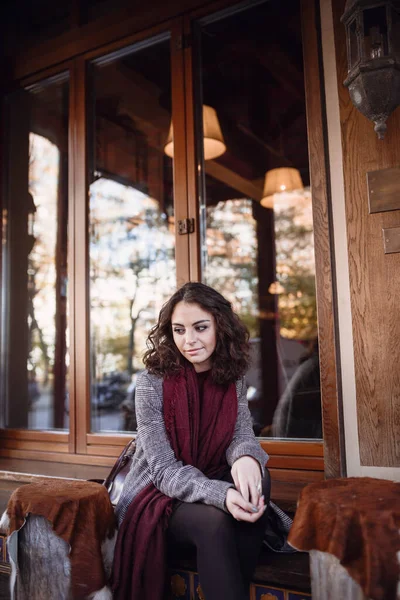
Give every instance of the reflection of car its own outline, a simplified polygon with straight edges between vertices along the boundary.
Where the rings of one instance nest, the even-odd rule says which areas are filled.
[[[127,394],[121,406],[123,417],[122,430],[127,431],[137,431],[137,424],[135,410],[135,398],[137,378],[142,371],[141,369],[132,376],[132,380],[127,390]]]
[[[41,395],[40,392],[39,386],[36,380],[32,376],[28,381],[28,397],[30,405],[32,405],[35,401],[39,399]]]
[[[266,432],[271,425],[264,422],[265,403],[269,401],[268,390],[263,391],[262,370],[261,341],[260,338],[254,338],[250,340],[250,367],[246,374],[246,382],[248,387],[247,396],[253,424],[253,428],[256,435],[271,435]],[[281,395],[295,372],[302,358],[306,354],[306,349],[304,345],[301,341],[288,339],[279,336],[277,340],[278,376],[278,394]]]
[[[92,398],[92,404],[99,409],[116,409],[125,399],[127,391],[127,379],[124,373],[116,372],[104,376],[102,380],[94,386],[94,392]]]
[[[262,419],[263,398],[262,391],[261,361],[260,350],[260,338],[254,338],[250,340],[250,367],[246,373],[247,397],[249,407],[253,423],[253,428],[256,435],[258,435],[262,427],[261,423]]]

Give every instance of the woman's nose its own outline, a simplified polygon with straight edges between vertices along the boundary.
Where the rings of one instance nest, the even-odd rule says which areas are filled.
[[[187,331],[186,334],[186,343],[190,345],[191,344],[195,343],[195,332],[193,331]]]

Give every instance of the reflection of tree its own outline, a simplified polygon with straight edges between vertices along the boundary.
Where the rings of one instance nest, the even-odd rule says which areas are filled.
[[[175,287],[174,236],[169,230],[166,218],[160,211],[158,202],[135,189],[101,178],[91,186],[91,243],[90,248],[92,345],[98,378],[111,371],[124,371],[131,375],[141,364],[140,358],[145,346],[145,341],[149,328],[153,325],[159,310]]]
[[[39,292],[35,288],[35,278],[38,268],[37,264],[35,270],[33,261],[29,259],[29,270],[28,305],[28,318],[30,337],[29,335],[30,345],[29,351],[31,360],[34,364],[39,362],[33,358],[35,347],[40,348],[42,363],[42,384],[47,385],[49,379],[50,365],[49,348],[42,330],[35,316],[34,303],[35,295]],[[35,335],[36,332],[37,338]]]
[[[315,338],[317,323],[316,306],[314,248],[310,192],[306,191],[295,196],[278,197],[274,212],[277,280],[281,286],[278,305],[280,326],[280,332],[283,337],[305,340]],[[231,301],[250,331],[252,337],[258,336],[258,314],[259,310],[257,268],[257,244],[256,223],[252,214],[252,202],[246,199],[225,201],[207,208],[207,255],[206,278],[207,283],[221,292]]]
[[[279,314],[281,333],[283,337],[306,340],[316,337],[317,325],[313,231],[311,213],[311,197],[306,198],[298,197],[297,202],[283,207],[275,211],[275,230],[276,248],[277,280],[283,286],[283,290],[279,297]]]
[[[145,273],[149,265],[147,260],[138,258],[136,262],[130,262],[130,267],[135,278],[135,282],[134,292],[129,301],[130,326],[129,337],[127,361],[127,371],[131,376],[133,373],[133,359],[135,352],[135,330],[141,314],[146,308],[142,307],[135,311],[135,304],[140,284],[141,275]]]
[[[57,201],[59,177],[59,149],[47,139],[31,132],[29,140],[29,189],[34,200],[35,222],[27,223],[30,229],[29,234],[32,240],[32,246],[28,259],[28,323],[30,334],[29,366],[44,386],[48,383],[54,359],[55,337],[55,293],[56,271],[55,261],[56,231],[54,224],[54,219],[57,212]]]
[[[258,284],[256,263],[257,252],[256,224],[252,214],[252,200],[242,199],[244,200],[230,200],[218,203],[216,207],[209,207],[207,211],[207,248],[208,254],[206,272],[206,283],[219,291],[231,301],[235,309],[249,329],[252,337],[258,336],[258,301],[257,288]]]
[[[131,261],[129,265],[135,279],[135,285],[133,294],[129,301],[130,326],[127,362],[127,371],[131,376],[134,372],[133,364],[135,353],[135,334],[136,328],[142,314],[150,309],[149,303],[136,308],[138,292],[142,287],[149,283],[156,289],[157,284],[161,277],[154,275],[149,281],[149,274],[150,262],[148,258],[137,257],[135,261]],[[155,254],[154,259],[164,261],[166,257],[164,251],[161,250]]]

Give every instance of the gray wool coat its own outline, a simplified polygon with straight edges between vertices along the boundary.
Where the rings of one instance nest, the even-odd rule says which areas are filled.
[[[136,450],[129,473],[126,477],[122,493],[116,509],[119,525],[121,523],[133,498],[145,487],[151,483],[167,496],[186,502],[201,502],[226,510],[225,501],[228,488],[233,487],[231,483],[207,478],[202,472],[192,465],[185,465],[177,459],[167,437],[163,416],[163,379],[145,371],[138,376],[135,398],[135,404],[138,429],[136,440]],[[231,467],[238,458],[247,455],[254,457],[259,463],[263,474],[268,455],[263,451],[253,432],[251,418],[246,395],[246,385],[243,378],[236,382],[236,387],[238,402],[238,414],[232,441],[226,452],[226,460]]]

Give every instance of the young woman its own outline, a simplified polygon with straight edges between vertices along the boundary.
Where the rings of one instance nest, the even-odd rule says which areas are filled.
[[[147,370],[139,376],[135,396],[137,424],[136,453],[116,510],[120,526],[115,555],[113,574],[114,597],[118,600],[164,600],[167,544],[178,546],[192,545],[196,548],[199,577],[206,600],[245,600],[248,596],[249,583],[259,555],[266,523],[266,501],[269,497],[269,478],[265,471],[267,456],[255,438],[247,404],[244,378],[249,362],[248,332],[223,296],[202,283],[187,283],[174,294],[161,310],[158,322],[149,334],[144,361]]]

